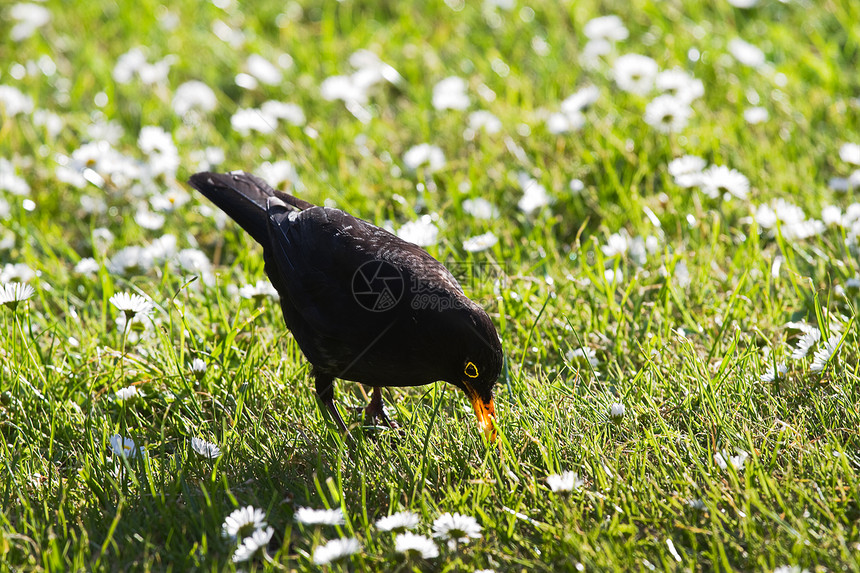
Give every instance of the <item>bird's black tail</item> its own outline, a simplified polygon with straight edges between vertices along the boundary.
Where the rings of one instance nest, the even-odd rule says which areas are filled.
[[[261,179],[253,175],[242,172],[235,172],[222,174],[206,172],[202,172],[190,176],[189,184],[204,195],[234,220],[260,244],[268,244],[269,238],[266,219],[268,198],[275,197],[300,210],[307,209],[313,205],[280,191],[274,189]]]

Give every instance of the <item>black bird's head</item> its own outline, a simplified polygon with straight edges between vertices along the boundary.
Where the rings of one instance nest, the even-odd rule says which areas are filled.
[[[490,319],[484,311],[476,306],[462,320],[460,336],[455,339],[460,346],[458,354],[462,358],[456,365],[456,373],[449,376],[448,381],[463,390],[471,402],[480,426],[488,440],[495,441],[497,432],[493,389],[501,372],[503,363],[503,354],[498,334]]]

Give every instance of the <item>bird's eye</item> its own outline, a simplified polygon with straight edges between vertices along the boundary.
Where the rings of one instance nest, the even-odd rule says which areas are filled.
[[[475,378],[479,376],[479,371],[473,362],[469,361],[467,363],[464,371],[465,375],[471,378]]]

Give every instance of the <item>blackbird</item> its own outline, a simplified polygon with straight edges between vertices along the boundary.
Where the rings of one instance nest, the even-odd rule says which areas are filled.
[[[256,176],[241,172],[220,174],[204,172],[193,175],[188,182],[230,216],[263,247],[265,270],[279,297],[285,323],[312,367],[316,393],[342,431],[348,431],[334,402],[333,382],[336,377],[374,387],[365,415],[392,426],[383,409],[381,387],[416,386],[444,380],[466,392],[488,440],[496,437],[493,390],[504,360],[498,333],[486,312],[463,294],[463,290],[449,270],[420,247],[336,208],[316,206],[272,187]]]

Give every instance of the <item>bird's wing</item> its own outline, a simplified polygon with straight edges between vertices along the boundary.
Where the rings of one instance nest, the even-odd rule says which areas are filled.
[[[422,249],[362,220],[336,209],[318,207],[296,212],[271,200],[268,213],[270,244],[279,290],[284,290],[298,313],[319,333],[337,338],[366,335],[386,327],[396,317],[402,318],[409,315],[394,310],[410,304],[415,274],[428,275],[428,268],[459,287],[447,269]]]

